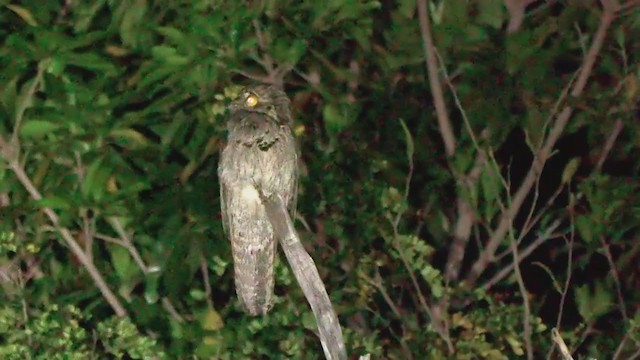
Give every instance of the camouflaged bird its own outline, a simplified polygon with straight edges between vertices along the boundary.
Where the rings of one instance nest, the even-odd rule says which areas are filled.
[[[231,242],[234,264],[234,274],[237,294],[243,308],[252,315],[264,314],[270,310],[273,304],[274,268],[277,241],[261,200],[261,195],[265,197],[276,194],[282,198],[292,216],[295,209],[297,186],[297,147],[291,130],[292,122],[289,100],[284,92],[271,86],[258,85],[244,90],[229,106],[230,116],[227,126],[228,130],[228,142],[221,154],[218,170],[223,227]]]

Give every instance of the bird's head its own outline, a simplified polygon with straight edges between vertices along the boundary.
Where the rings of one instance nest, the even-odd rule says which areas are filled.
[[[272,86],[262,85],[258,85],[244,88],[240,94],[229,106],[231,117],[232,120],[242,116],[243,113],[258,113],[266,116],[278,124],[283,125],[291,125],[292,119],[290,108],[290,101],[284,92]]]

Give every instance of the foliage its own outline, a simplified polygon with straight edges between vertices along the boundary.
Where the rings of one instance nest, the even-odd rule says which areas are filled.
[[[526,322],[537,359],[547,355],[553,345],[549,329],[556,327],[577,355],[609,358],[619,347],[621,356],[637,352],[639,338],[639,207],[640,133],[638,114],[640,74],[639,9],[631,6],[620,12],[609,30],[584,94],[558,100],[564,88],[572,85],[603,14],[599,1],[533,1],[518,32],[506,33],[513,16],[503,1],[428,1],[433,38],[441,61],[446,104],[457,140],[455,156],[445,156],[428,81],[416,1],[213,1],[102,0],[53,2],[0,0],[0,201],[0,358],[105,358],[320,358],[322,354],[312,313],[282,256],[276,267],[276,306],[265,318],[250,318],[237,308],[229,244],[222,233],[216,171],[218,152],[225,138],[225,107],[246,82],[273,81],[281,74],[292,103],[302,155],[297,226],[339,313],[350,355],[371,353],[372,358],[516,358],[526,356]],[[485,247],[554,124],[554,108],[572,106],[574,113],[511,227],[478,283],[446,280],[447,257],[458,227],[460,204],[468,204],[472,217],[460,280],[464,278]],[[125,307],[129,316],[118,319],[78,255],[73,253],[44,209],[52,209]],[[553,233],[519,267],[527,293],[520,288],[516,271],[488,287],[487,282],[512,262],[512,240],[521,252],[549,230]],[[34,197],[14,169],[17,163],[43,198]],[[447,304],[441,316],[448,328],[443,331],[431,317],[438,304]],[[607,153],[605,144],[619,121],[624,126]],[[524,316],[523,298],[530,302],[530,316]],[[608,336],[582,336],[596,329]],[[451,355],[445,332],[457,353]]]

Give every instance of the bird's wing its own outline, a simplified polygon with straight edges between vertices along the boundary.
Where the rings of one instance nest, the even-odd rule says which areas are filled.
[[[230,226],[230,222],[229,215],[227,209],[226,204],[229,198],[229,192],[224,182],[220,180],[220,193],[221,215],[223,229],[225,236],[229,237]]]

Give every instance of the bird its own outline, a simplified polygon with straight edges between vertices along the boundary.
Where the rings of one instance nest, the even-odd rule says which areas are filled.
[[[218,168],[220,191],[221,214],[224,232],[231,244],[236,292],[242,308],[251,315],[264,315],[273,307],[274,287],[274,266],[277,247],[277,240],[261,199],[279,195],[293,219],[295,213],[298,178],[298,164],[299,151],[292,129],[292,118],[289,99],[283,90],[270,85],[255,85],[245,88],[229,106],[227,142],[221,153]]]

